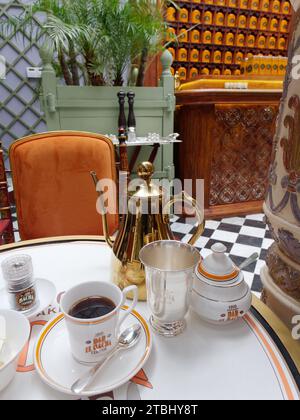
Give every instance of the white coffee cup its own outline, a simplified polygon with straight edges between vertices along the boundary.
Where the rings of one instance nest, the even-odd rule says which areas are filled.
[[[80,363],[87,364],[91,364],[100,362],[106,358],[113,350],[117,344],[120,333],[120,328],[123,323],[136,306],[138,299],[138,290],[136,286],[132,286],[125,288],[122,292],[116,285],[106,282],[87,282],[74,287],[67,291],[63,296],[61,300],[61,310],[64,314],[72,353],[74,358]],[[90,297],[102,297],[110,300],[115,304],[115,309],[111,312],[101,317],[90,319],[81,319],[73,317],[69,314],[71,309],[79,302]],[[124,303],[129,292],[133,292],[134,298],[132,303],[128,309],[122,310]]]

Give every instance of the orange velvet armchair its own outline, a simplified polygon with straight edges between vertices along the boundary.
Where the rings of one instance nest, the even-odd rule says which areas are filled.
[[[0,245],[11,243],[15,242],[13,227],[12,213],[10,205],[10,200],[6,173],[4,161],[4,155],[1,142],[0,143]]]
[[[90,133],[65,131],[38,134],[18,140],[11,145],[9,153],[12,173],[20,236],[22,240],[26,240],[57,236],[90,235],[103,235],[101,217],[96,210],[96,204],[97,196],[90,172],[95,170],[100,179],[106,178],[116,181],[115,151],[112,142],[105,136]],[[118,215],[108,215],[109,230],[111,234],[118,228]],[[111,198],[117,200],[116,196]]]

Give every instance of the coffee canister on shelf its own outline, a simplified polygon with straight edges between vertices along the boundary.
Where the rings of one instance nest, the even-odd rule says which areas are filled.
[[[211,57],[211,52],[209,50],[205,49],[202,54],[202,62],[205,63],[210,63]]]
[[[238,19],[238,27],[241,28],[246,28],[247,26],[247,17],[244,15],[240,15]]]
[[[188,42],[188,32],[186,28],[182,28],[182,30],[181,28],[178,34],[178,41],[181,42]]]
[[[216,5],[220,6],[224,6],[222,7],[226,6],[226,0],[216,0]]]
[[[281,37],[280,39],[279,37],[278,44],[278,49],[281,50],[285,50],[286,48],[287,42],[285,38]]]
[[[270,24],[270,31],[277,32],[279,28],[279,22],[277,18],[272,18]]]
[[[238,6],[238,0],[228,0],[228,7],[237,8]]]
[[[255,11],[259,10],[260,2],[259,0],[250,0],[249,7],[250,9]]]
[[[262,0],[261,7],[261,11],[265,12],[269,12],[270,8],[270,0]]]
[[[185,23],[189,21],[189,14],[187,9],[185,8],[181,8],[179,11],[179,19],[177,19],[181,22],[185,22]]]
[[[275,49],[276,47],[276,38],[274,36],[270,36],[268,39],[267,43],[267,47],[270,49]]]
[[[185,81],[187,78],[187,69],[184,67],[180,67],[178,70],[179,77],[181,81]]]
[[[177,57],[178,61],[186,62],[188,58],[187,49],[185,48],[180,48],[177,53]]]
[[[280,13],[281,9],[281,2],[278,0],[273,0],[272,7],[272,12],[275,13]]]
[[[214,76],[220,76],[221,74],[221,70],[219,68],[215,68],[212,73]]]
[[[201,22],[201,12],[197,9],[196,9],[191,12],[191,22],[196,24]]]
[[[266,64],[265,73],[266,75],[270,75],[272,74],[272,70],[273,58],[274,57],[271,56],[267,57]]]
[[[279,57],[272,57],[272,75],[276,76],[278,75],[279,65]]]
[[[220,12],[218,12],[216,13],[215,24],[218,26],[224,26],[225,21],[225,17],[224,13]]]
[[[246,46],[245,45],[245,35],[241,33],[239,33],[236,37],[236,45],[240,47]]]
[[[210,72],[208,68],[204,67],[205,68],[201,69],[201,74],[204,75],[210,75]]]
[[[190,61],[193,62],[199,62],[199,51],[197,49],[193,48],[190,52]]]
[[[258,37],[258,43],[257,41],[258,48],[265,49],[266,47],[266,37],[262,35]]]
[[[223,33],[219,31],[215,33],[214,38],[214,44],[218,45],[222,45],[223,43]]]
[[[211,44],[212,42],[212,32],[210,31],[205,31],[203,34],[203,43],[206,44]]]
[[[260,55],[258,58],[259,62],[259,69],[258,73],[262,76],[264,76],[266,71],[265,72],[266,68],[265,57]]]
[[[216,63],[221,63],[222,61],[222,52],[218,50],[214,52],[213,57],[213,62]]]
[[[248,75],[253,75],[253,56],[250,58],[246,58],[245,61],[245,74]]]
[[[279,75],[283,76],[284,75],[285,75],[287,67],[287,63],[288,61],[286,57],[279,57],[279,67],[278,71]]]
[[[235,55],[235,63],[239,65],[241,65],[244,59],[244,54],[242,52],[238,51]]]
[[[229,15],[228,13],[227,22],[227,26],[230,27],[235,27],[236,25],[236,15],[232,13],[230,13]]]
[[[249,20],[249,28],[251,29],[255,29],[253,30],[257,29],[258,24],[258,20],[256,16],[251,16]]]
[[[213,23],[213,13],[210,11],[206,11],[203,16],[203,23],[207,25],[212,25]]]
[[[289,28],[289,23],[286,19],[282,19],[280,25],[280,32],[287,33]]]
[[[255,36],[253,34],[249,34],[246,39],[246,43],[248,47],[253,48],[255,45]]]
[[[248,0],[240,0],[239,3],[240,10],[241,9],[245,10],[248,9]]]
[[[262,17],[260,21],[259,28],[260,26],[260,30],[265,31],[269,30],[268,29],[268,26],[269,22],[267,18],[266,17]]]
[[[167,28],[166,35],[166,39],[167,41],[171,41],[176,39],[176,30],[173,28],[169,28],[171,27]]]
[[[235,69],[233,74],[236,76],[240,76],[241,74],[241,70],[239,69]]]
[[[232,75],[232,71],[231,70],[227,68],[227,69],[224,70],[224,74],[225,76],[229,76]]]
[[[285,1],[282,3],[282,7],[281,9],[283,14],[290,14],[291,10],[291,5],[289,1]]]
[[[194,67],[192,67],[189,72],[189,79],[194,79],[198,77],[199,76],[198,69]]]
[[[233,46],[234,44],[234,34],[232,32],[228,32],[230,33],[226,34],[226,45],[229,46]]]
[[[173,7],[168,7],[167,10],[166,17],[167,21],[173,22],[176,21],[176,9]]]
[[[233,53],[230,51],[226,51],[224,55],[224,63],[228,65],[228,64],[232,64],[233,60]]]
[[[200,31],[196,29],[192,31],[191,30],[190,37],[190,42],[195,43],[200,43]]]
[[[256,76],[257,75],[259,74],[260,66],[260,57],[258,56],[254,56],[253,61],[253,72]]]

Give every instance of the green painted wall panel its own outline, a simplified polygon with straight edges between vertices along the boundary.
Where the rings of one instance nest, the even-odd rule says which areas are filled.
[[[166,136],[174,132],[174,114],[175,108],[174,79],[170,71],[172,59],[167,51],[162,56],[163,71],[159,87],[155,88],[148,87],[130,88],[108,87],[79,87],[61,86],[56,78],[51,62],[45,62],[42,74],[42,102],[46,117],[47,124],[49,131],[62,130],[77,130],[95,132],[103,134],[117,134],[119,108],[117,94],[121,89],[127,91],[132,90],[136,93],[135,108],[137,123],[137,136],[146,136],[150,131]],[[155,163],[156,169],[160,176],[172,178],[174,172],[173,163],[173,145],[160,147]],[[144,146],[138,161],[147,160],[152,150],[152,147]],[[130,156],[133,150],[128,150]]]

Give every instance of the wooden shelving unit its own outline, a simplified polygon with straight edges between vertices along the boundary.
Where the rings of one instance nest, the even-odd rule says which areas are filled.
[[[248,58],[249,54],[255,55],[274,56],[287,56],[290,36],[292,14],[278,13],[271,12],[274,0],[270,0],[270,11],[262,11],[262,2],[265,0],[260,0],[259,10],[245,9],[238,7],[228,7],[229,0],[226,0],[226,5],[217,5],[217,0],[214,0],[214,4],[207,4],[202,0],[201,4],[190,1],[176,1],[177,7],[187,9],[190,17],[193,10],[199,10],[201,14],[201,20],[196,28],[200,33],[200,43],[190,42],[190,32],[188,42],[180,42],[177,40],[172,41],[169,47],[175,50],[175,59],[173,67],[175,72],[182,68],[186,68],[187,78],[188,80],[191,68],[197,68],[200,76],[205,67],[212,74],[215,69],[219,69],[222,75],[226,70],[230,70],[234,75],[235,70],[240,70],[240,65],[235,61],[236,53],[242,53],[244,58]],[[192,22],[181,22],[178,18],[180,12],[177,10],[177,21],[167,21],[169,28],[174,28],[178,36],[180,30],[184,28],[188,30],[196,24]],[[235,14],[237,23],[241,15],[245,16],[247,20],[247,28],[241,28],[237,26],[233,27],[226,26],[229,14]],[[204,24],[203,17],[206,11],[212,12],[213,16],[213,24]],[[190,53],[193,48],[199,50],[199,61],[195,62],[190,61]],[[212,43],[203,44],[203,36],[205,31],[210,31],[212,35]],[[178,56],[178,50],[182,48],[187,49],[187,61],[182,61]],[[211,54],[210,64],[202,61],[202,55],[204,50],[209,50]],[[223,35],[223,41],[222,45],[213,43],[216,32],[221,32]],[[224,58],[227,51],[233,52],[233,61],[230,65],[224,62]],[[224,15],[224,26],[217,25],[216,16],[221,11]],[[226,45],[225,40],[228,33],[234,34],[234,45]],[[222,59],[221,63],[215,63],[213,59],[215,51],[220,51],[222,55]],[[257,29],[249,28],[250,20],[254,16],[258,19]],[[239,34],[245,35],[245,45],[237,45],[237,38]],[[247,45],[246,41],[249,34],[255,36],[255,45]],[[266,40],[266,47],[263,48],[258,45],[258,39],[263,35]],[[263,18],[268,19],[268,27],[264,30],[259,29]],[[271,23],[272,19],[278,19],[278,30],[271,30]],[[280,30],[283,20],[288,21],[288,27],[286,32]],[[275,48],[267,48],[271,37],[275,38]],[[283,50],[278,47],[280,39],[285,39],[285,46]],[[281,7],[285,1],[281,0]],[[250,7],[251,0],[248,2]]]

